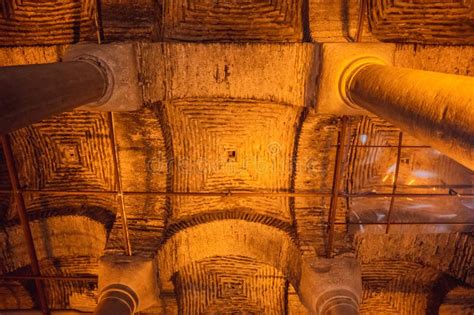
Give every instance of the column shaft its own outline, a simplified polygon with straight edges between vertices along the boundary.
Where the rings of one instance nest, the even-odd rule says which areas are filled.
[[[417,70],[374,64],[369,64],[357,68],[346,83],[346,94],[351,102],[366,109],[384,119],[469,168],[474,170],[474,163],[472,151],[474,140],[474,78],[472,77]]]
[[[99,101],[105,94],[108,86],[107,75],[103,69],[91,62],[78,61],[48,64],[16,66],[8,67],[0,67],[0,135],[28,125],[64,111],[70,110],[76,107]]]
[[[115,299],[107,299],[102,301],[101,301],[96,308],[94,312],[94,314],[99,315],[131,315],[133,314],[128,306],[123,301]]]
[[[120,286],[116,287],[111,287],[100,293],[99,302],[94,311],[94,315],[131,315],[135,312],[138,299],[134,291],[129,288],[125,286]]]
[[[311,261],[302,260],[301,265],[301,277],[299,283],[296,287],[301,301],[306,307],[309,313],[313,315],[357,315],[359,312],[359,305],[362,294],[362,282],[360,265],[357,259],[348,257],[336,257],[338,258],[326,259],[321,258]]]

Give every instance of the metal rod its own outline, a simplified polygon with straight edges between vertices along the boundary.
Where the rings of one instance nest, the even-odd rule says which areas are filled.
[[[64,281],[78,281],[97,282],[99,277],[95,276],[54,276],[56,275],[50,276],[44,276],[22,275],[0,275],[0,279],[9,281],[9,280],[13,281],[20,280],[31,280]]]
[[[356,31],[355,40],[356,42],[360,42],[362,38],[363,31],[365,18],[366,7],[367,5],[366,0],[360,0],[360,4],[358,18],[357,33]]]
[[[342,176],[342,172],[344,160],[345,148],[344,144],[346,139],[348,120],[347,116],[343,116],[341,120],[341,127],[338,133],[338,143],[339,145],[336,152],[336,157],[334,173],[333,178],[332,195],[330,205],[329,215],[328,222],[329,220],[327,250],[326,254],[328,258],[332,257],[334,238],[334,224],[336,219],[337,205]]]
[[[474,226],[474,222],[453,222],[435,221],[431,222],[427,221],[414,222],[416,221],[408,221],[406,222],[392,222],[391,225],[446,225],[459,225]],[[385,222],[336,222],[333,224],[338,225],[384,225],[387,223]],[[316,223],[314,224],[321,225],[329,225],[329,222],[324,222],[320,223]]]
[[[27,308],[29,309],[21,308],[16,308],[18,309],[11,308],[4,310],[2,310],[0,314],[3,315],[32,315],[41,314],[41,310],[37,308],[33,307],[34,308]],[[93,315],[93,313],[91,312],[80,312],[70,309],[58,309],[54,308],[49,311],[54,315]]]
[[[400,184],[399,182],[399,186],[408,186],[411,188],[417,188],[434,189],[432,188],[439,189],[473,189],[474,187],[472,184],[448,184],[450,185],[444,184],[435,185],[425,184]]]
[[[397,189],[397,185],[399,173],[401,157],[401,151],[403,138],[403,134],[401,131],[399,134],[399,139],[397,153],[397,157],[395,170],[392,187],[392,194],[395,194]],[[389,208],[387,216],[386,234],[388,234],[390,229],[391,217],[393,210],[395,201],[395,197],[391,197]]]
[[[458,195],[444,194],[440,194],[422,193],[418,194],[412,193],[377,193],[375,194],[349,194],[345,195],[345,197],[354,198],[360,198],[371,197],[378,198],[382,197],[383,198],[387,197],[402,198],[416,198],[437,197],[448,197],[469,198],[474,198],[474,194],[462,194]]]
[[[348,144],[344,146],[358,148],[398,148],[398,146],[396,145],[356,145]],[[403,149],[421,148],[425,148],[428,149],[432,147],[425,145],[405,145],[401,147]],[[330,147],[336,147],[339,145],[330,145]]]
[[[0,135],[5,160],[10,181],[14,198],[15,198],[19,220],[22,227],[24,236],[26,243],[29,257],[31,264],[31,269],[34,276],[41,276],[39,264],[31,231],[26,210],[26,208],[21,190],[13,155],[9,138],[5,135]],[[38,296],[40,307],[44,315],[48,315],[49,313],[46,297],[42,283],[38,278],[35,282],[36,289]]]
[[[404,222],[391,222],[391,225],[449,225],[459,225],[474,226],[474,222],[460,222],[438,221],[418,221],[420,222],[412,221],[408,221]],[[386,221],[382,222],[334,222],[334,225],[386,225]],[[47,280],[51,278],[51,276],[39,276],[34,278],[42,279],[43,278]],[[320,222],[318,223],[313,223],[316,225],[329,225],[329,222]],[[17,276],[0,275],[0,279],[7,277],[12,277],[16,279]],[[67,276],[64,277],[70,280],[75,280]],[[54,278],[53,280],[58,277],[52,276]],[[25,277],[24,275],[19,277]],[[82,278],[78,278],[79,281]]]
[[[101,32],[100,27],[101,23],[99,23],[99,0],[96,0],[95,2],[94,17],[94,21],[96,34],[97,44],[99,44],[99,46],[102,42],[101,37]]]
[[[201,197],[263,197],[319,197],[330,196],[333,194],[329,192],[264,192],[249,192],[229,191],[227,192],[160,192],[156,195],[171,196],[178,196]],[[124,192],[125,195],[140,195],[140,192]],[[150,193],[154,195],[154,192]]]
[[[115,191],[85,191],[87,190],[79,191],[71,191],[49,190],[42,190],[26,189],[22,191],[23,195],[35,195],[39,194],[54,195],[64,196],[77,195],[115,195],[118,193]],[[0,190],[0,194],[10,194],[13,192],[10,190]]]
[[[332,196],[332,192],[256,192],[231,192],[175,192],[153,191],[124,191],[123,195],[179,196],[198,197],[254,197],[300,197],[304,198],[317,197],[327,197]],[[451,197],[474,198],[474,194],[461,194],[455,195],[447,193],[398,193],[394,194],[390,193],[345,193],[341,191],[337,194],[341,197],[350,198],[377,198],[392,197],[399,198],[404,197],[408,198],[431,197]],[[23,195],[33,195],[38,194],[66,196],[77,195],[117,195],[118,191],[69,191],[47,190],[35,190],[29,189],[22,191]],[[0,194],[10,194],[14,192],[11,190],[0,190]],[[439,189],[439,186],[426,186],[425,188],[438,187]],[[451,188],[447,186],[446,189]]]
[[[111,134],[113,155],[114,159],[117,190],[117,197],[119,198],[122,224],[124,243],[124,247],[126,255],[131,256],[132,252],[130,239],[127,218],[125,208],[121,177],[120,168],[120,162],[117,149],[115,128],[113,116],[113,112],[109,113]]]

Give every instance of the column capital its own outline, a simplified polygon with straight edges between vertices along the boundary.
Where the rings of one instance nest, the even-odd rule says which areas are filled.
[[[382,59],[374,56],[365,56],[354,60],[346,66],[341,75],[339,81],[339,91],[340,95],[343,100],[348,106],[357,110],[362,110],[362,108],[355,103],[351,98],[350,92],[350,87],[354,78],[360,70],[370,65],[388,65],[388,63]]]

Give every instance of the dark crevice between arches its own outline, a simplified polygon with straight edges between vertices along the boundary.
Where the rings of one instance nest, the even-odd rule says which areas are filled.
[[[174,164],[173,147],[172,132],[170,127],[167,122],[168,121],[166,113],[165,105],[161,102],[157,102],[150,105],[153,109],[158,117],[163,138],[165,146],[166,168],[166,192],[172,192],[173,190],[172,184],[173,178],[173,162]],[[165,208],[166,214],[164,220],[164,226],[167,227],[169,218],[172,212],[171,198],[168,196],[166,196],[165,203]]]
[[[458,286],[463,285],[463,283],[456,279],[446,274],[442,273],[440,275],[433,284],[432,289],[430,293],[427,298],[427,304],[426,315],[435,315],[439,314],[439,310],[444,301],[447,294],[453,289]]]

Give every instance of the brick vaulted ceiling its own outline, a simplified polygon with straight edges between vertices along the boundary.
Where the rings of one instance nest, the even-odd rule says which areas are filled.
[[[42,275],[85,278],[42,281],[49,309],[92,311],[96,305],[98,260],[102,255],[124,255],[123,212],[126,216],[130,249],[134,255],[156,258],[160,266],[161,302],[142,314],[307,314],[294,289],[279,269],[245,252],[259,242],[257,235],[282,238],[290,255],[295,245],[307,259],[326,255],[328,243],[328,220],[338,142],[344,143],[343,190],[349,194],[392,193],[395,162],[400,161],[398,192],[415,194],[442,193],[444,197],[395,198],[390,235],[385,233],[390,197],[340,197],[336,206],[333,254],[356,256],[362,265],[363,288],[361,314],[471,314],[474,307],[473,236],[473,199],[462,196],[472,193],[473,173],[405,133],[376,116],[354,116],[346,121],[341,116],[319,114],[314,103],[318,51],[310,43],[354,41],[358,25],[359,1],[305,0],[136,0],[44,0],[40,1],[0,0],[0,66],[55,62],[60,61],[68,45],[100,39],[104,42],[135,41],[144,106],[140,111],[107,113],[78,110],[64,113],[8,134],[40,264]],[[368,0],[361,42],[396,42],[394,65],[464,75],[474,74],[474,33],[472,0]],[[38,309],[38,297],[33,280],[5,280],[5,275],[23,276],[32,272],[10,186],[4,154],[0,154],[0,274],[0,310]],[[181,243],[198,241],[205,243],[245,238],[240,247],[206,248],[200,253],[187,253],[188,261],[165,262]],[[155,192],[226,193],[231,192],[320,192],[319,196],[302,197],[272,196],[169,196]],[[189,64],[198,63],[203,71],[212,71],[209,82]],[[346,139],[337,139],[343,121],[348,130]],[[433,224],[445,220],[466,225]],[[255,59],[254,68],[243,62],[248,59]],[[163,47],[151,42],[173,42]]]

